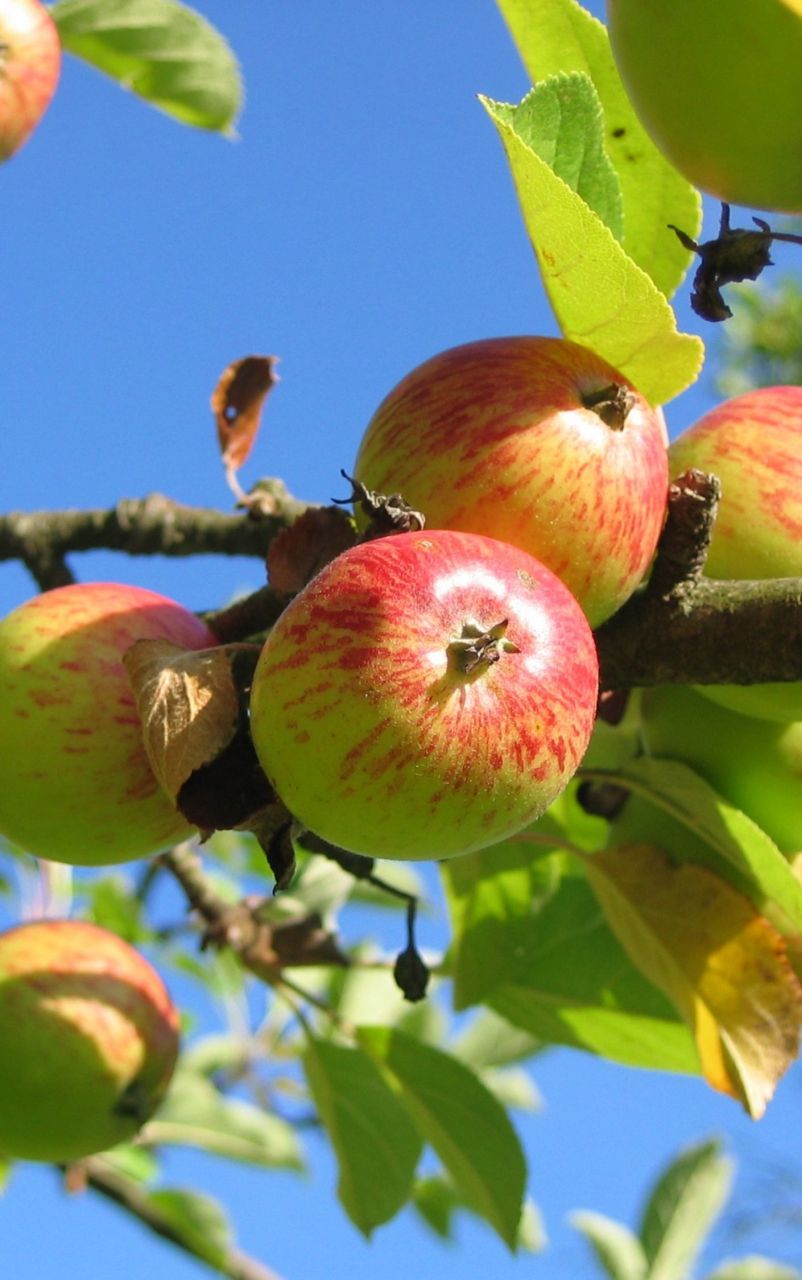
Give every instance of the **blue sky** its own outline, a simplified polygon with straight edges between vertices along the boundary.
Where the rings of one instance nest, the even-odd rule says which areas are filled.
[[[3,221],[3,352],[4,456],[0,479],[1,508],[100,507],[158,490],[187,503],[230,508],[207,401],[219,374],[230,361],[253,351],[279,355],[281,380],[268,404],[259,443],[241,478],[247,487],[260,475],[281,475],[297,495],[315,501],[344,495],[339,470],[350,466],[365,423],[384,394],[413,366],[446,346],[491,334],[557,332],[543,294],[499,143],[476,94],[517,102],[529,85],[493,0],[267,4],[262,0],[204,0],[203,11],[227,33],[243,64],[248,98],[236,144],[183,128],[126,95],[95,72],[67,58],[59,91],[40,132],[0,174]],[[593,1276],[584,1247],[564,1223],[570,1208],[593,1208],[633,1222],[645,1186],[680,1145],[714,1133],[723,1134],[742,1166],[738,1186],[746,1198],[757,1168],[786,1162],[795,1171],[801,1076],[792,1071],[759,1126],[697,1081],[636,1073],[567,1051],[554,1051],[532,1067],[545,1109],[518,1122],[531,1166],[531,1191],[544,1214],[552,1247],[540,1257],[511,1259],[486,1228],[464,1220],[456,1250],[442,1247],[407,1212],[365,1244],[333,1200],[335,1173],[328,1150],[311,1144],[311,1177],[269,1174],[183,1153],[168,1163],[171,1179],[200,1185],[232,1204],[241,1242],[289,1280],[401,1278],[412,1264],[423,1277]],[[195,1277],[204,1271],[89,1196],[67,1199],[49,1168],[20,1167],[0,1208],[0,1265],[18,1280]],[[72,561],[79,576],[139,582],[202,609],[261,581],[255,562],[133,560],[95,552]],[[666,411],[674,435],[717,399],[707,375]],[[30,579],[18,565],[1,564],[0,605],[3,613],[32,594]],[[747,1243],[801,1263],[802,1240],[769,1234]],[[701,326],[682,303],[680,323],[697,333]]]

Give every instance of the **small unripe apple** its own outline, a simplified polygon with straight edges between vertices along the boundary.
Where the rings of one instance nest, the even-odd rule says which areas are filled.
[[[0,0],[0,161],[7,159],[21,147],[35,129],[51,100],[59,78],[61,59],[61,45],[57,29],[47,8],[37,0]]]
[[[452,528],[482,534],[516,545],[547,565],[571,589],[595,627],[628,599],[647,573],[663,523],[667,496],[666,436],[663,419],[614,368],[583,346],[558,338],[517,336],[477,341],[442,352],[413,370],[385,397],[366,429],[354,467],[354,476],[371,490],[399,494],[426,517],[426,528]]]
[[[577,601],[551,572],[520,549],[474,534],[438,530],[394,535],[354,546],[329,563],[288,606],[267,638],[254,675],[251,702],[251,732],[262,767],[291,812],[311,831],[342,848],[371,856],[400,859],[439,859],[475,850],[513,835],[539,816],[564,787],[581,761],[593,728],[599,667],[592,634]]]
[[[742,715],[719,706],[685,686],[660,686],[643,691],[642,710],[644,743],[650,755],[678,760],[690,766],[725,799],[748,815],[771,836],[782,852],[790,855],[802,851],[802,722],[784,724]]]
[[[178,1014],[159,976],[148,961],[118,936],[86,922],[67,920],[42,920],[17,926],[0,935],[0,1154],[13,1158],[58,1162],[72,1161],[131,1139],[160,1103],[172,1075],[178,1051]]]
[[[110,583],[87,583],[55,589],[27,601],[0,622],[0,834],[31,853],[54,861],[92,865],[117,863],[152,854],[196,832],[179,813],[152,773],[142,741],[142,726],[121,656],[137,639],[161,637],[190,649],[216,645],[216,638],[203,622],[176,602],[139,587]]]
[[[797,0],[623,0],[607,0],[607,21],[613,52],[625,88],[642,123],[658,147],[690,182],[722,201],[791,213],[802,211],[802,7]]]
[[[668,451],[672,478],[693,467],[719,476],[722,493],[704,573],[716,579],[750,580],[802,576],[802,386],[783,385],[758,389],[727,400],[702,417],[675,440]],[[705,695],[737,712],[782,721],[802,720],[802,681],[749,686],[699,686]]]

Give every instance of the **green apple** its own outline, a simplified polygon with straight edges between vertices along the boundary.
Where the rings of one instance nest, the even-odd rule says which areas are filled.
[[[653,410],[622,375],[584,346],[558,338],[517,336],[477,341],[442,352],[410,372],[381,402],[363,436],[352,474],[368,488],[386,494],[399,493],[426,517],[426,527],[458,529],[489,536],[521,547],[556,573],[576,596],[594,627],[627,600],[647,573],[663,523],[667,498],[666,434],[661,412]]]
[[[691,467],[716,474],[721,481],[722,495],[704,572],[713,578],[742,580],[802,576],[802,386],[769,386],[727,400],[702,417],[675,440],[668,451],[672,479]],[[785,722],[802,719],[802,682],[746,686],[699,686],[706,696],[737,712]]]
[[[151,854],[195,833],[158,784],[143,747],[141,723],[121,656],[137,639],[162,637],[188,648],[204,648],[218,643],[204,623],[176,602],[139,587],[110,583],[87,583],[55,589],[27,601],[0,622],[0,834],[31,853],[58,862],[94,865],[117,863]]]
[[[769,835],[786,855],[802,852],[802,721],[786,724],[740,715],[717,705],[690,688],[682,686],[661,686],[644,690],[641,706],[644,746],[651,756],[680,760],[696,771],[725,799],[751,817]]]
[[[555,575],[520,549],[479,535],[447,530],[400,534],[358,544],[329,563],[286,608],[268,637],[254,673],[250,710],[252,735],[259,760],[282,800],[302,824],[333,844],[369,856],[400,859],[438,859],[474,851],[516,833],[537,818],[566,785],[583,757],[594,724],[599,668],[592,634],[578,603]]]
[[[613,53],[624,85],[643,126],[671,162],[696,186],[723,201],[770,210],[802,213],[802,5],[796,0],[646,0],[607,0],[607,21]]]
[[[21,925],[0,934],[0,1151],[11,1158],[58,1162],[72,1161],[131,1139],[160,1103],[171,1077],[178,1052],[178,1014],[157,972],[146,959],[115,934],[85,922],[68,920],[42,920]]]
[[[7,159],[21,147],[35,129],[48,106],[58,84],[61,62],[61,45],[57,29],[48,9],[38,0],[2,0],[0,7],[0,161]]]

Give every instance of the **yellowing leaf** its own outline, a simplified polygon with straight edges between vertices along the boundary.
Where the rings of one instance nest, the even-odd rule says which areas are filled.
[[[165,791],[175,800],[182,786],[194,771],[215,758],[232,739],[237,729],[239,705],[228,656],[223,648],[190,651],[165,639],[144,639],[135,642],[124,655],[124,661],[142,723],[144,744],[152,769]]]
[[[565,337],[590,347],[626,376],[653,405],[660,405],[676,396],[696,379],[703,361],[704,347],[698,336],[678,333],[672,307],[648,275],[629,257],[608,228],[577,193],[521,138],[509,105],[481,99],[497,127],[510,164],[523,216],[551,305]]]
[[[713,1087],[738,1099],[754,1119],[761,1116],[780,1078],[798,1055],[802,1012],[802,988],[791,967],[784,938],[756,911],[747,899],[706,868],[688,863],[676,866],[659,850],[646,844],[614,848],[585,859],[587,875],[611,925],[633,961],[653,983],[669,996],[693,1032],[704,1076]]]

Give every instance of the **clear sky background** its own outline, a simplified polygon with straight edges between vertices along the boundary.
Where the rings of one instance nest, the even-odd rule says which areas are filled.
[[[381,397],[413,366],[441,349],[475,338],[512,333],[556,333],[519,214],[500,144],[476,94],[517,102],[529,85],[493,0],[352,0],[344,5],[317,1],[203,0],[202,9],[229,37],[243,64],[248,97],[237,144],[186,129],[140,103],[89,68],[67,58],[58,94],[37,136],[1,173],[3,463],[0,472],[0,509],[100,507],[158,490],[187,503],[231,508],[207,402],[218,375],[230,361],[251,352],[279,355],[281,382],[269,401],[258,446],[241,477],[247,488],[259,475],[281,475],[297,495],[314,501],[345,495],[339,469],[350,468],[362,430]],[[231,1204],[241,1244],[290,1280],[438,1277],[589,1277],[597,1274],[584,1245],[564,1220],[571,1208],[593,1208],[633,1223],[646,1186],[680,1145],[718,1132],[739,1161],[736,1208],[760,1201],[764,1178],[779,1166],[802,1178],[799,1144],[802,1076],[793,1070],[757,1126],[699,1081],[635,1072],[561,1049],[536,1060],[531,1070],[545,1101],[541,1113],[515,1120],[531,1164],[531,1191],[544,1216],[551,1247],[539,1256],[511,1258],[487,1228],[464,1218],[456,1249],[441,1245],[408,1210],[366,1244],[334,1201],[335,1168],[325,1145],[310,1139],[310,1177],[268,1173],[182,1152],[167,1162],[170,1180],[199,1185]],[[0,1208],[0,1273],[22,1280],[194,1279],[205,1271],[89,1195],[68,1199],[49,1168],[19,1166]],[[193,609],[212,606],[262,579],[256,562],[132,560],[103,553],[73,558],[79,576],[137,582],[174,596]],[[717,1236],[715,1256],[760,1248],[802,1266],[802,1234],[774,1229],[742,1242]],[[667,408],[672,435],[690,423],[717,398],[710,374]],[[0,608],[4,613],[33,593],[22,567],[0,564]],[[683,302],[678,310],[685,329],[702,330]],[[435,919],[422,941],[439,942]]]

